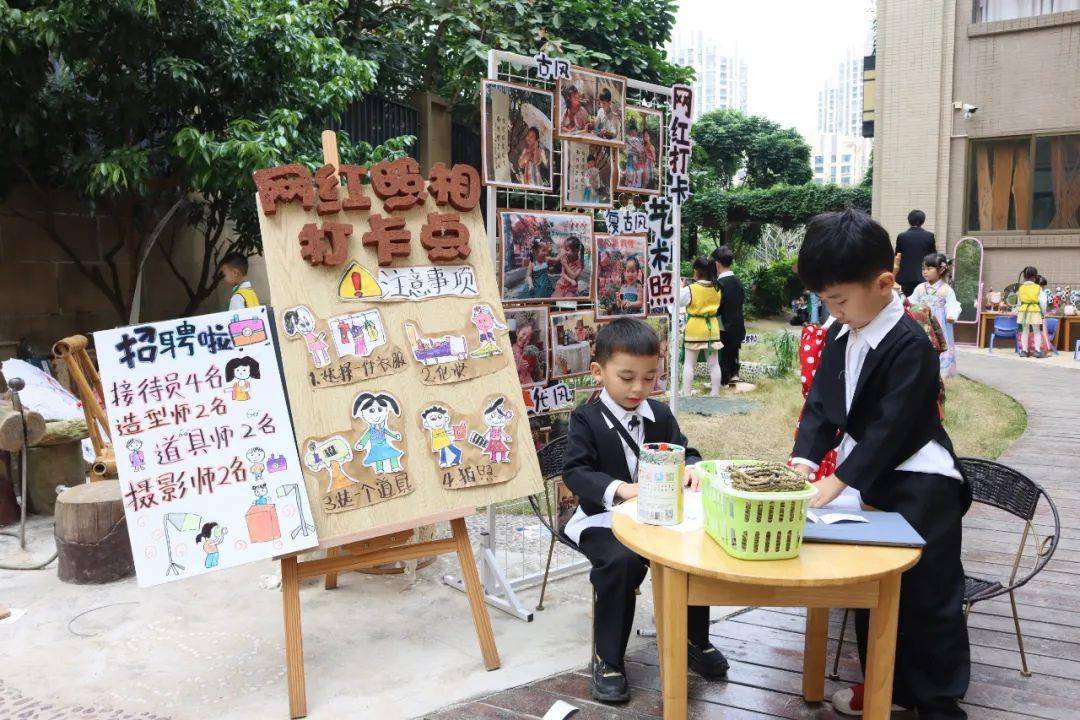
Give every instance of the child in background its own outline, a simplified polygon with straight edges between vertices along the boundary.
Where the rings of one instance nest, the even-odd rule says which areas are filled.
[[[1046,278],[1040,275],[1037,281],[1040,287],[1040,307],[1044,316],[1044,321],[1041,334],[1043,346],[1046,348],[1046,354],[1048,355],[1054,352],[1054,346],[1050,336],[1045,317],[1048,311],[1052,309],[1051,304],[1051,297],[1047,287],[1048,282]],[[1021,349],[1032,353],[1034,349],[1033,338],[1026,347],[1021,347]]]
[[[950,263],[943,253],[931,253],[924,257],[922,271],[924,281],[915,288],[910,297],[911,304],[927,306],[945,333],[946,346],[939,356],[940,376],[946,378],[955,376],[957,370],[955,357],[954,324],[959,317],[962,309],[954,291],[947,281],[950,270]]]
[[[232,292],[228,308],[230,310],[239,310],[259,306],[260,302],[247,275],[249,271],[249,262],[246,256],[238,252],[230,252],[221,261],[220,268],[223,278],[227,284],[232,286]]]
[[[524,267],[525,273],[525,287],[519,295],[523,298],[550,298],[554,290],[548,271],[549,243],[545,240],[533,240],[530,246],[530,250]]]
[[[600,202],[600,172],[596,165],[596,158],[594,154],[590,153],[587,157],[587,164],[584,179],[585,186],[583,192],[583,201],[587,203],[590,202]]]
[[[1034,332],[1034,357],[1040,359],[1046,357],[1042,350],[1042,332],[1044,305],[1040,302],[1043,298],[1041,289],[1036,281],[1039,276],[1037,269],[1031,265],[1023,269],[1021,274],[1024,281],[1020,286],[1017,292],[1019,303],[1017,314],[1017,322],[1021,330],[1021,357],[1032,357],[1032,353],[1028,349],[1028,337]]]
[[[683,383],[682,394],[688,397],[692,395],[693,381],[699,352],[705,351],[711,383],[711,396],[718,396],[721,385],[721,370],[719,365],[718,354],[722,344],[720,338],[720,326],[717,314],[721,301],[721,295],[715,284],[715,263],[708,258],[699,256],[693,263],[694,281],[680,290],[679,305],[687,308],[687,317],[684,330],[682,354],[683,370]]]
[[[689,444],[672,412],[664,403],[648,398],[655,385],[662,350],[656,332],[642,320],[620,318],[608,323],[597,334],[594,360],[589,368],[597,384],[603,387],[599,399],[580,406],[571,415],[563,476],[566,485],[579,499],[579,505],[564,530],[593,564],[589,579],[597,592],[593,616],[594,650],[591,685],[593,698],[605,702],[625,702],[629,697],[624,658],[635,611],[635,591],[644,579],[648,568],[645,560],[618,541],[611,528],[612,508],[617,503],[637,497],[636,475],[639,451],[642,443],[669,442],[686,447],[686,482],[696,491],[699,485],[692,467],[701,457]],[[692,606],[687,609],[688,667],[706,679],[725,677],[729,662],[709,641],[709,607]]]
[[[808,223],[798,260],[800,276],[807,288],[822,295],[836,320],[828,332],[798,430],[791,461],[796,470],[808,476],[840,439],[835,472],[815,483],[818,493],[810,502],[812,508],[828,505],[849,486],[859,490],[866,505],[901,514],[927,542],[919,560],[901,579],[893,693],[894,709],[916,707],[920,718],[939,720],[968,717],[958,703],[969,687],[970,651],[964,613],[964,572],[961,560],[961,520],[973,499],[937,410],[940,377],[937,356],[921,325],[905,312],[902,300],[893,292],[893,246],[886,230],[864,213],[849,210],[818,215]],[[832,707],[842,714],[862,715],[864,686],[860,685],[835,692]],[[869,612],[858,609],[855,622],[860,648],[867,647]]]
[[[732,270],[734,254],[730,247],[725,245],[715,249],[712,254],[717,270],[717,285],[721,295],[721,302],[719,313],[722,325],[721,340],[723,344],[720,357],[722,376],[722,384],[733,386],[737,383],[740,366],[739,357],[741,345],[745,337],[744,306],[745,292],[743,286]]]

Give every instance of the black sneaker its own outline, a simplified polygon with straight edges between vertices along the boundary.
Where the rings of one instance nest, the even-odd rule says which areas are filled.
[[[703,648],[699,647],[691,641],[688,645],[688,662],[689,668],[702,677],[708,679],[720,679],[726,677],[730,665],[720,650],[710,644]]]
[[[598,657],[594,657],[592,663],[591,692],[594,699],[601,702],[612,703],[621,703],[629,700],[629,689],[625,671],[610,664]]]

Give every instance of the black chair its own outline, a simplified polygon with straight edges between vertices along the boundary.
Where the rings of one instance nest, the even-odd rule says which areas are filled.
[[[993,461],[973,458],[960,458],[960,464],[972,488],[973,501],[1000,509],[1024,521],[1024,527],[1008,578],[1005,582],[965,574],[964,614],[966,619],[975,603],[1008,594],[1011,606],[1021,663],[1021,675],[1030,677],[1014,592],[1030,581],[1046,566],[1056,549],[1061,534],[1059,513],[1054,502],[1042,487],[1023,474],[1007,466]],[[1040,539],[1032,521],[1042,497],[1053,515],[1054,532]],[[1034,537],[1034,562],[1030,570],[1022,577],[1017,579],[1029,535]],[[848,617],[849,610],[845,610],[831,677],[836,678]]]
[[[563,436],[542,446],[537,454],[544,485],[543,496],[539,494],[529,496],[529,502],[535,514],[550,533],[551,537],[537,610],[543,610],[543,604],[555,543],[559,542],[579,553],[581,549],[564,533],[564,525],[559,521],[558,498],[554,481],[561,478],[567,445],[567,437]],[[541,496],[545,507],[540,507]]]

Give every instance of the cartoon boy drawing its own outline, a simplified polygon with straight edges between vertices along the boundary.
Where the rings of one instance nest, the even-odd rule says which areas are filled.
[[[453,467],[461,463],[462,452],[454,443],[453,429],[449,412],[445,407],[438,405],[432,405],[421,412],[423,427],[429,431],[432,453],[439,453],[439,463],[441,468]]]
[[[492,463],[510,463],[510,450],[508,446],[512,439],[511,435],[506,432],[504,428],[514,418],[514,412],[505,407],[505,397],[498,397],[484,410],[483,417],[487,428],[484,436],[487,441],[486,453]]]
[[[260,483],[262,484],[253,485],[252,489],[255,495],[255,499],[254,504],[258,506],[263,506],[268,504],[268,490],[265,483]]]
[[[252,464],[250,468],[254,482],[262,482],[263,476],[266,470],[265,459],[266,461],[266,451],[260,447],[252,447],[247,451],[246,456]]]
[[[127,441],[126,446],[129,452],[129,462],[133,471],[140,472],[145,469],[145,456],[141,449],[143,442],[138,439],[134,438]]]
[[[227,527],[222,526],[215,522],[204,523],[200,532],[195,539],[195,543],[202,543],[202,548],[206,555],[204,564],[205,568],[210,569],[219,566],[219,549],[228,531]]]

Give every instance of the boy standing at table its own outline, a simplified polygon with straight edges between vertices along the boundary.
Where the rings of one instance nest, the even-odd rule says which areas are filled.
[[[670,442],[686,447],[687,481],[696,491],[698,482],[689,466],[701,459],[697,451],[689,447],[671,410],[664,403],[647,398],[654,388],[662,349],[656,332],[640,319],[620,318],[605,325],[597,334],[591,372],[598,384],[604,386],[599,399],[576,409],[571,416],[563,478],[568,488],[579,497],[579,507],[565,528],[565,534],[573,540],[594,565],[589,577],[596,591],[592,669],[592,696],[602,702],[625,702],[630,696],[623,662],[635,611],[635,591],[646,577],[647,561],[620,543],[611,529],[612,506],[637,496],[636,471],[641,443]],[[688,666],[704,678],[725,677],[729,666],[721,652],[710,644],[708,637],[709,607],[688,607]]]
[[[924,331],[905,311],[901,299],[893,291],[893,250],[886,230],[862,212],[850,210],[819,215],[809,221],[798,259],[799,274],[807,288],[820,294],[837,320],[828,334],[799,427],[791,461],[796,469],[809,475],[841,436],[835,473],[817,482],[818,494],[810,503],[815,508],[829,503],[850,485],[860,491],[864,503],[881,510],[899,512],[926,541],[920,561],[902,576],[893,696],[896,705],[917,708],[921,720],[967,718],[958,703],[969,687],[970,652],[963,610],[964,579],[961,561],[961,518],[971,504],[971,494],[937,410],[939,361]],[[863,685],[835,692],[833,707],[842,714],[862,715]],[[860,655],[865,664],[868,611],[855,613]]]

